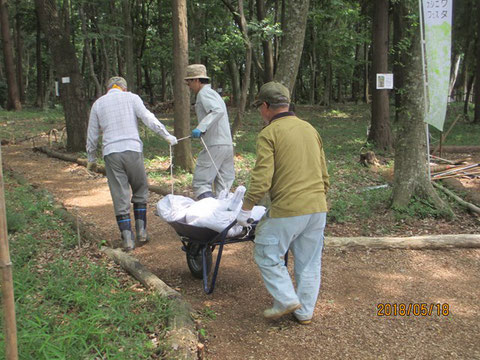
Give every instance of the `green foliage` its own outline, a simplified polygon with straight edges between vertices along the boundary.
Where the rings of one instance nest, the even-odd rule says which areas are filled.
[[[68,252],[75,237],[55,215],[49,198],[32,190],[29,186],[21,186],[12,181],[6,173],[6,206],[9,214],[25,214],[23,220],[16,222],[15,231],[9,231],[11,257],[14,264],[14,280],[16,308],[18,346],[21,359],[139,359],[156,358],[165,354],[165,347],[162,339],[167,329],[166,322],[171,313],[170,301],[152,293],[135,291],[130,281],[120,281],[103,260],[94,262],[79,252]],[[4,347],[0,347],[0,357],[4,358]]]
[[[468,108],[468,113],[466,119],[464,116],[464,102],[451,102],[448,106],[443,135],[451,128],[451,130],[442,145],[473,146],[478,145],[480,137],[480,124],[476,124],[469,121],[469,119],[473,119],[474,115],[473,114],[474,110],[473,106]],[[436,147],[439,143],[439,140],[442,134],[439,130],[431,126],[430,131],[432,138],[431,145]],[[454,126],[453,124],[456,119],[457,121]]]
[[[395,212],[395,216],[396,220],[403,220],[407,218],[419,218],[423,219],[428,217],[439,218],[445,215],[433,205],[430,201],[416,197],[413,197],[407,207],[392,207]]]
[[[46,133],[53,129],[61,130],[65,125],[63,110],[59,109],[51,109],[43,111],[41,110],[27,108],[19,112],[0,110],[0,138],[9,140],[20,139],[31,136],[38,135],[42,133]]]

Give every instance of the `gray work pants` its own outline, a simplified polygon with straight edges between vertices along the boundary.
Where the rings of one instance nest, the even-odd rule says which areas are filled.
[[[148,184],[144,164],[143,153],[131,151],[124,151],[126,152],[114,153],[104,156],[106,173],[116,216],[130,214],[130,203],[141,203],[146,204],[148,199]]]
[[[233,151],[233,146],[229,145],[215,145],[213,146],[209,146],[208,149],[218,169],[219,176],[206,150],[205,149],[201,151],[198,157],[194,173],[192,185],[195,197],[197,197],[205,192],[212,191],[212,184],[214,184],[216,196],[224,189],[230,190],[235,178]]]

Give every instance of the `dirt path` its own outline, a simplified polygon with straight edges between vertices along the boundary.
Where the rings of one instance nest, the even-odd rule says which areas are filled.
[[[480,292],[480,250],[419,251],[383,250],[375,252],[326,249],[323,258],[322,288],[313,323],[308,326],[297,325],[289,316],[274,323],[264,320],[260,314],[271,302],[252,257],[253,244],[249,243],[233,244],[225,248],[216,288],[214,295],[204,295],[201,282],[191,277],[179,239],[173,230],[153,214],[158,195],[151,194],[148,212],[148,226],[152,242],[132,253],[154,273],[173,288],[181,292],[198,312],[199,326],[205,330],[206,359],[295,359],[394,359],[405,358],[428,359],[480,359],[480,306],[478,299]],[[82,167],[34,153],[25,146],[1,147],[4,164],[23,176],[30,182],[51,192],[58,201],[89,224],[100,240],[116,245],[119,239],[106,179],[100,176],[93,177]],[[377,316],[377,304],[413,304],[411,316]],[[436,305],[427,316],[413,316],[413,310],[419,310],[418,303],[437,304],[448,304],[448,316],[438,315]]]

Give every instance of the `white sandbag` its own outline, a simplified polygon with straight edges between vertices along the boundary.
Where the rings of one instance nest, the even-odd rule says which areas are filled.
[[[157,210],[156,214],[161,217],[164,221],[168,222],[179,221],[185,221],[185,215],[187,210],[189,206],[195,203],[193,199],[186,197],[178,195],[173,195],[169,194],[157,202]]]
[[[189,198],[177,195],[167,195],[157,203],[157,214],[164,220],[168,222],[179,221],[195,226],[208,228],[220,232],[230,225],[237,217],[242,205],[244,195],[246,190],[244,186],[239,186],[234,193],[222,194],[219,199],[211,198],[206,198],[196,201]],[[252,210],[252,219],[259,220],[265,212],[265,207],[261,206],[255,206]],[[244,228],[240,225],[234,225],[228,232],[227,237],[234,237],[239,235]]]

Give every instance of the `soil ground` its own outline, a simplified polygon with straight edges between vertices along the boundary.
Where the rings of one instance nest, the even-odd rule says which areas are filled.
[[[277,321],[267,321],[262,316],[263,310],[271,305],[271,299],[265,289],[252,255],[253,243],[233,244],[225,247],[215,291],[212,295],[204,295],[201,281],[193,278],[189,272],[179,238],[170,226],[154,215],[155,204],[161,197],[151,193],[148,211],[148,225],[151,241],[146,245],[133,251],[133,255],[170,286],[179,291],[197,312],[198,323],[205,337],[200,340],[206,344],[205,358],[210,359],[343,359],[480,359],[480,306],[478,299],[480,292],[480,250],[379,250],[375,251],[324,249],[321,292],[312,324],[306,326],[298,325],[289,315]],[[112,246],[118,245],[119,238],[106,179],[101,175],[93,176],[83,167],[35,153],[26,145],[13,145],[1,148],[5,166],[21,175],[34,185],[46,189],[71,212],[78,215],[96,235],[100,242],[103,238]],[[419,221],[406,224],[393,235],[439,234],[444,233],[480,233],[478,218],[466,216],[456,222]],[[401,304],[412,305],[410,316],[379,316],[379,309],[386,304],[397,306]],[[339,236],[359,235],[359,223],[348,226],[329,226],[328,235]],[[415,316],[412,310],[419,309],[419,303],[426,303],[431,312],[423,316]],[[376,220],[369,225],[373,235],[377,231]]]

